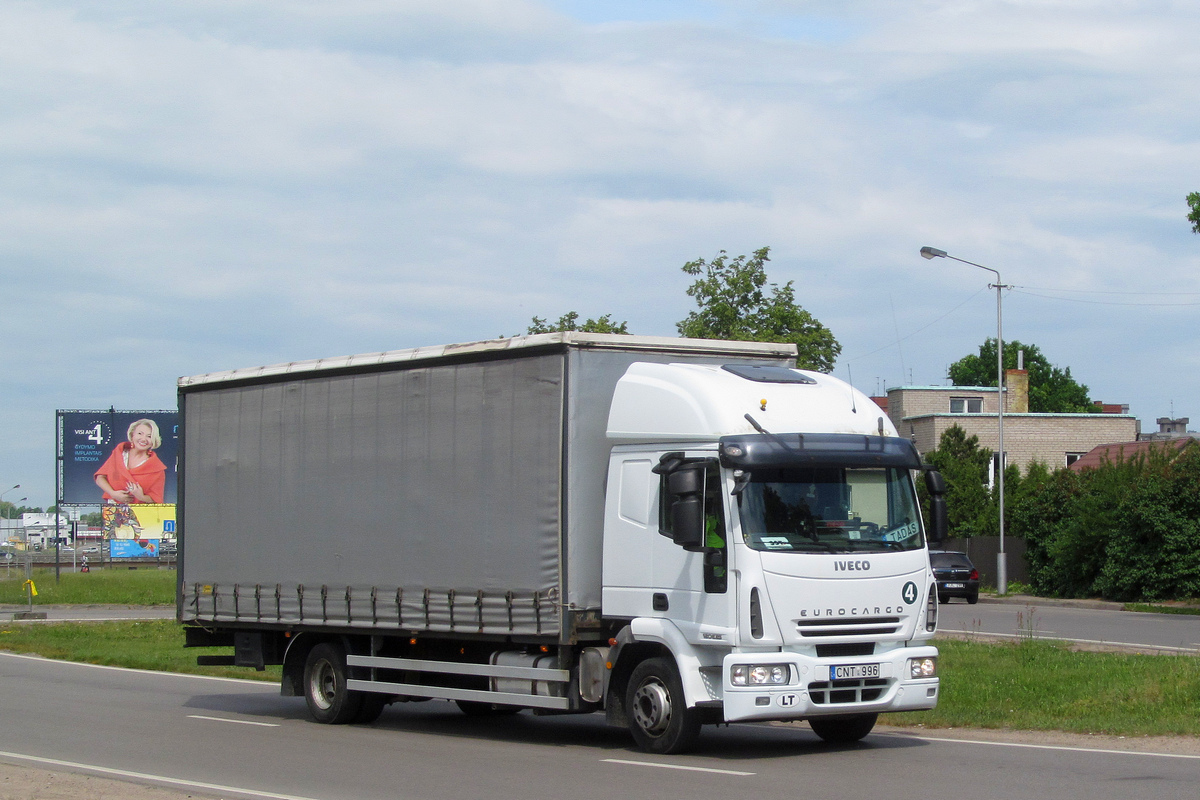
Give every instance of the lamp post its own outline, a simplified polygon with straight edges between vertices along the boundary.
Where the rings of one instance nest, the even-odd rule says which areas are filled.
[[[991,272],[996,275],[996,282],[988,286],[997,290],[997,377],[998,399],[998,446],[999,454],[998,463],[999,551],[997,555],[997,587],[1000,594],[1007,594],[1007,566],[1004,537],[1005,527],[1005,505],[1004,409],[1003,350],[1002,317],[1002,289],[1007,287],[1003,283],[999,272],[992,268],[949,255],[946,251],[926,246],[920,249],[921,256],[927,259],[940,258],[947,258]]]
[[[6,549],[5,554],[5,558],[6,564],[11,564],[12,556],[12,552]],[[2,501],[3,495],[20,487],[19,484],[0,493],[0,501]],[[3,538],[2,544],[7,545],[10,543],[8,538]],[[29,498],[24,497],[15,502],[19,503],[23,502]]]
[[[0,502],[4,501],[3,500],[3,496],[8,493],[15,490],[20,488],[20,483],[10,488],[0,492]],[[0,514],[0,518],[7,518],[1,512]],[[20,502],[28,498],[23,498]]]

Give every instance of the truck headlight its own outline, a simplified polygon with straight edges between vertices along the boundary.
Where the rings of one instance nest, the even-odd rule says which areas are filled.
[[[755,686],[786,685],[790,683],[790,670],[787,664],[757,665],[750,664],[748,665],[736,665],[731,668],[731,683],[736,686]]]
[[[908,659],[909,674],[912,679],[920,679],[936,677],[937,671],[937,657],[925,657],[921,658]]]

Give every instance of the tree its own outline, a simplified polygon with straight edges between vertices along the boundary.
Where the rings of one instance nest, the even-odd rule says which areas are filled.
[[[1024,365],[1029,374],[1029,411],[1035,413],[1094,413],[1098,408],[1088,399],[1088,386],[1077,383],[1072,377],[1069,367],[1064,369],[1051,364],[1036,345],[1027,345],[1015,340],[1004,343],[1004,366],[1005,370],[1016,368],[1018,351],[1024,351]],[[996,386],[997,377],[996,338],[989,338],[980,346],[978,355],[967,355],[948,368],[948,376],[957,386]]]
[[[700,258],[681,267],[689,275],[700,276],[686,291],[700,307],[676,325],[683,337],[769,342],[788,342],[796,344],[798,349],[797,366],[829,373],[842,349],[832,332],[796,303],[792,280],[781,286],[771,283],[769,296],[764,290],[768,283],[765,267],[770,249],[764,246],[751,256],[740,255],[730,259],[723,249],[711,262]]]
[[[11,502],[7,501],[0,501],[0,518],[9,519],[15,519],[20,517],[26,513],[42,513],[41,507],[18,506]]]
[[[1118,601],[1195,598],[1200,592],[1200,445],[1190,441],[1180,450],[1164,445],[1078,472],[1067,468],[1026,475],[1015,503],[1014,528],[1025,540],[1031,585],[1038,595],[1070,597],[1096,597]]]
[[[613,320],[610,314],[606,314],[596,319],[589,318],[581,324],[577,323],[580,314],[574,311],[570,311],[560,317],[556,323],[551,324],[545,319],[534,316],[527,330],[527,334],[536,334],[569,331],[575,331],[591,333],[608,333],[628,335],[627,322],[623,321],[618,323]]]
[[[1192,224],[1192,228],[1194,233],[1200,234],[1200,192],[1192,192],[1187,196],[1186,200],[1191,210],[1187,217]]]
[[[926,462],[941,472],[947,483],[947,500],[951,538],[957,538],[990,535],[997,530],[997,510],[986,484],[992,455],[989,451],[980,448],[977,435],[968,436],[962,427],[955,425],[942,433],[938,448],[925,454]]]

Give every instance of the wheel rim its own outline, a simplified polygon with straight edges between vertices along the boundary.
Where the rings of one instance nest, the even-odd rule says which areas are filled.
[[[310,682],[310,695],[315,705],[322,710],[327,710],[332,707],[336,693],[336,675],[331,664],[326,660],[319,660],[313,667]]]
[[[671,718],[671,699],[666,687],[656,679],[648,679],[639,686],[634,696],[633,715],[638,726],[649,735],[656,736],[661,735],[669,726]]]

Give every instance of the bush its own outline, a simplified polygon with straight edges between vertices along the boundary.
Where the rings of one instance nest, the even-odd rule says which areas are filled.
[[[1152,448],[1148,454],[1077,473],[1063,468],[1052,474],[1031,469],[1014,498],[1012,517],[1014,533],[1026,539],[1031,584],[1036,593],[1048,596],[1081,597],[1099,596],[1116,601],[1186,599],[1200,596],[1200,446],[1192,442],[1179,453],[1172,448]]]

